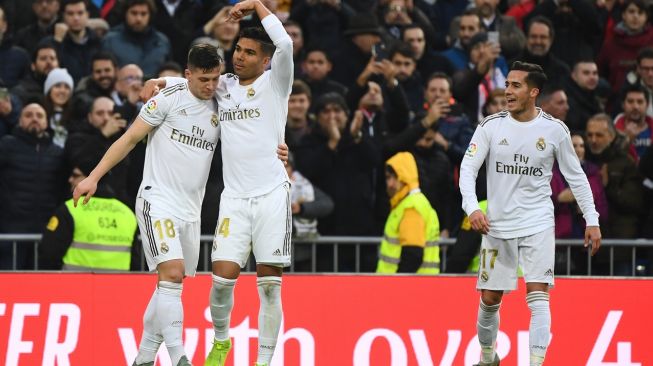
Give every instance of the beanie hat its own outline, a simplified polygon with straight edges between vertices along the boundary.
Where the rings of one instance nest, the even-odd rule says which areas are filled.
[[[56,68],[51,70],[48,74],[46,79],[44,83],[44,95],[48,96],[47,95],[51,88],[55,85],[59,83],[65,83],[70,87],[71,91],[74,90],[74,82],[71,76],[65,68]]]

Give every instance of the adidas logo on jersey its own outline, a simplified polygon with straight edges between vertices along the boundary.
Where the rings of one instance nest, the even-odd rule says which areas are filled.
[[[274,251],[272,255],[275,256],[281,256],[281,251],[278,249]]]
[[[222,97],[225,99],[229,100],[231,96],[229,95],[231,94],[226,94]]]
[[[187,114],[185,110],[186,109],[183,109],[179,111],[179,115],[186,116],[187,116]]]
[[[509,144],[506,138],[504,138],[500,141],[499,145],[508,146]]]
[[[544,275],[547,276],[553,276],[553,271],[550,269],[548,269],[545,273]]]

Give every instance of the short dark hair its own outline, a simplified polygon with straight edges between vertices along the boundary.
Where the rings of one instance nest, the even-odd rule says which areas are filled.
[[[91,65],[93,65],[96,61],[105,60],[111,61],[111,62],[116,69],[118,64],[116,58],[113,54],[113,53],[106,51],[99,51],[95,53],[94,53],[91,59]]]
[[[621,15],[625,12],[629,5],[633,4],[648,15],[648,12],[646,4],[644,0],[625,0],[622,5],[621,8]]]
[[[253,39],[259,43],[264,54],[271,57],[274,53],[276,48],[273,43],[269,36],[262,27],[248,27],[241,30],[239,35],[239,39],[244,38]]]
[[[126,16],[127,11],[132,7],[134,6],[141,5],[145,5],[148,7],[150,14],[151,18],[156,12],[157,8],[153,0],[126,0],[123,6],[124,14],[122,15]]]
[[[650,94],[646,87],[645,87],[640,83],[636,83],[634,84],[630,84],[626,85],[623,91],[622,97],[622,101],[625,101],[626,98],[629,93],[641,93],[644,95],[647,105],[649,102]]]
[[[527,36],[530,32],[530,30],[533,24],[538,23],[543,24],[547,26],[549,30],[549,35],[552,40],[553,40],[555,36],[555,32],[553,24],[550,19],[545,16],[541,15],[540,15],[533,17],[529,22],[527,28]]]
[[[36,48],[32,51],[32,63],[35,63],[41,50],[46,49],[53,49],[55,52],[57,59],[58,60],[59,60],[59,56],[57,50],[57,49],[53,43],[49,42],[42,42],[38,44],[37,44]]]
[[[212,70],[220,66],[223,62],[223,60],[219,53],[218,47],[205,43],[199,43],[192,46],[188,52],[187,63],[188,68],[191,69],[197,68],[203,71],[207,71]]]
[[[312,93],[310,87],[303,81],[298,79],[293,81],[292,87],[290,95],[299,95],[303,94],[308,96],[309,100],[312,99]]]
[[[449,90],[452,91],[453,86],[453,82],[451,77],[447,74],[443,72],[435,72],[430,75],[425,84],[425,85],[429,86],[428,85],[432,80],[437,79],[444,79],[448,82],[449,86]]]
[[[80,3],[83,3],[87,12],[89,11],[89,4],[88,0],[63,0],[61,3],[61,7],[62,11],[65,11],[66,7],[69,5]]]
[[[317,45],[311,45],[308,47],[304,48],[304,52],[305,56],[304,55],[304,60],[307,58],[310,53],[315,52],[319,52],[325,55],[326,58],[328,62],[332,63],[333,62],[331,57],[328,51],[324,48]]]
[[[550,100],[553,95],[554,94],[559,91],[564,91],[564,89],[561,84],[557,83],[552,83],[554,84],[548,84],[543,88],[540,91],[540,92],[537,97],[537,103],[541,105],[541,104],[546,102]]]
[[[404,42],[396,42],[390,49],[389,54],[389,58],[391,61],[393,57],[397,54],[398,54],[411,59],[416,62],[416,57],[414,52],[410,45]]]
[[[343,96],[336,92],[328,92],[318,97],[315,103],[315,112],[320,113],[324,109],[330,104],[334,104],[339,106],[340,108],[344,110],[347,115],[349,115],[349,109],[345,100]]]
[[[168,70],[176,72],[183,74],[183,70],[182,68],[177,62],[173,61],[167,61],[160,66],[157,72],[157,75],[164,71]]]
[[[643,59],[653,59],[653,47],[646,47],[639,50],[637,57],[637,64],[640,64]]]
[[[521,71],[528,72],[525,79],[527,84],[532,88],[536,88],[542,90],[547,80],[547,77],[543,70],[541,66],[533,63],[522,62],[520,61],[514,61],[511,67],[511,71]]]

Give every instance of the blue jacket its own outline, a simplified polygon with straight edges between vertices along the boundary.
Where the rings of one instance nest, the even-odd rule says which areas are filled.
[[[31,62],[28,53],[22,48],[14,46],[13,40],[7,35],[0,43],[0,77],[8,88],[12,88],[14,86],[24,77],[30,72],[30,68]]]
[[[171,49],[169,40],[164,34],[150,27],[144,33],[136,33],[127,28],[124,23],[117,26],[106,35],[102,43],[102,49],[112,52],[116,56],[119,67],[129,64],[136,64],[141,67],[145,76],[151,76],[156,75],[160,66],[169,58]]]

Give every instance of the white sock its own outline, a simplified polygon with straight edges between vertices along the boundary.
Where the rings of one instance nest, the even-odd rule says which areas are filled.
[[[477,321],[477,330],[479,342],[481,346],[481,362],[486,363],[490,363],[494,361],[495,350],[494,349],[498,332],[500,319],[499,314],[500,303],[495,305],[485,305],[481,299],[479,306]]]
[[[158,350],[163,340],[163,338],[158,328],[156,320],[157,289],[156,288],[153,294],[144,313],[143,320],[143,332],[137,356],[135,360],[136,365],[154,361]]]
[[[229,339],[229,331],[231,311],[232,311],[234,300],[233,292],[236,281],[235,279],[227,279],[212,274],[212,287],[210,291],[210,296],[209,301],[210,305],[210,309],[215,335],[215,339],[219,341],[224,341]]]
[[[183,325],[183,308],[181,299],[181,295],[183,286],[181,283],[177,283],[165,281],[160,281],[158,291],[156,312],[158,323],[172,361],[172,365],[177,365],[181,357],[185,355],[182,339]]]
[[[543,364],[549,342],[551,322],[551,317],[549,305],[549,293],[541,291],[534,291],[526,294],[526,300],[531,313],[529,332],[530,366],[539,366]]]
[[[258,321],[259,330],[257,363],[270,364],[276,345],[281,323],[282,317],[281,288],[281,277],[273,276],[257,277],[257,284],[260,302],[259,316]]]

